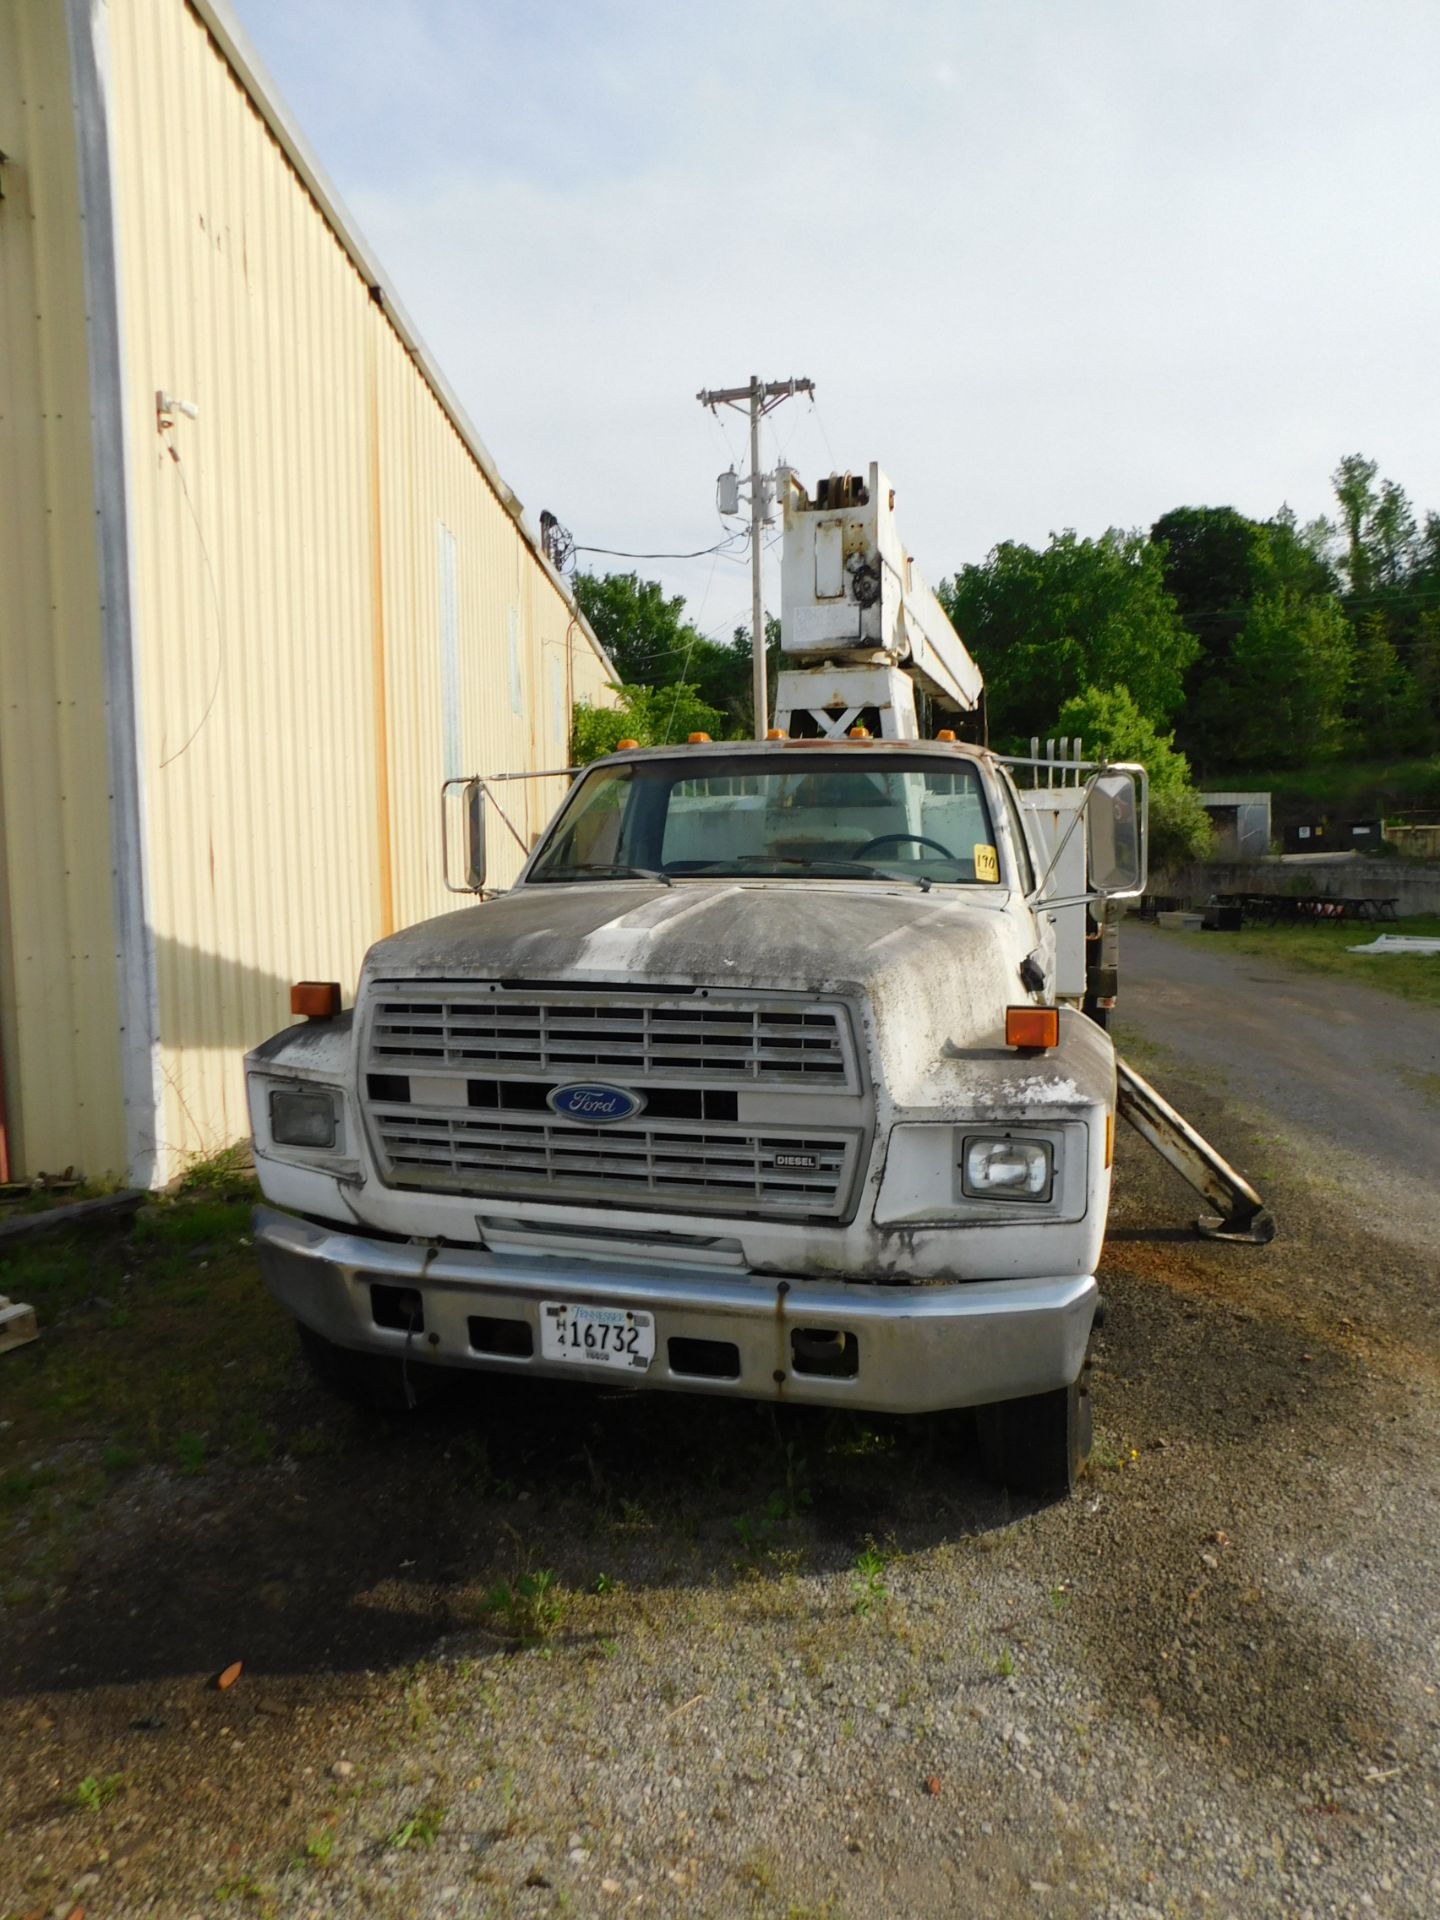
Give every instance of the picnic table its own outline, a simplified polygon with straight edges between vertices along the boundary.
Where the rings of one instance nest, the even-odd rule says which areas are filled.
[[[1242,918],[1264,925],[1329,922],[1373,924],[1398,921],[1398,898],[1351,897],[1328,894],[1297,895],[1250,892],[1227,892],[1214,895],[1217,905],[1240,907]]]

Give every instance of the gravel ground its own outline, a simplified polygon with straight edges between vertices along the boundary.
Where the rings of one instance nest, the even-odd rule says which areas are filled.
[[[658,1396],[493,1393],[421,1428],[335,1426],[328,1447],[187,1482],[149,1473],[97,1514],[90,1560],[44,1610],[0,1628],[0,1915],[177,1915],[862,1915],[1431,1915],[1440,1910],[1440,1543],[1433,1103],[1388,1108],[1396,1138],[1334,1084],[1325,1034],[1302,1044],[1275,985],[1204,954],[1226,996],[1227,1037],[1195,1008],[1217,982],[1173,966],[1162,935],[1132,937],[1125,1049],[1255,1180],[1279,1217],[1282,1237],[1262,1251],[1194,1240],[1195,1197],[1134,1139],[1124,1139],[1094,1376],[1099,1436],[1090,1479],[1067,1504],[1010,1503],[980,1482],[960,1423],[861,1422]],[[1419,1061],[1440,1030],[1436,1016],[1372,993],[1349,997],[1345,1033]],[[543,1570],[558,1583],[526,1600],[519,1583]],[[212,1677],[231,1658],[246,1670],[225,1693]]]

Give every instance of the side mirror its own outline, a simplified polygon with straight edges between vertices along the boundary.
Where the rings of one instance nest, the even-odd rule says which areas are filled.
[[[1109,769],[1094,778],[1086,807],[1087,857],[1089,886],[1104,898],[1132,898],[1143,892],[1146,884],[1148,787],[1142,770]]]
[[[486,872],[486,812],[484,787],[480,780],[474,779],[467,783],[464,792],[465,834],[465,888],[478,894],[483,890]]]

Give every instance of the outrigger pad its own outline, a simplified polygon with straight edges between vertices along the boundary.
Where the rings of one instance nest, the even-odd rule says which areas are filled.
[[[1274,1239],[1277,1229],[1273,1214],[1266,1208],[1262,1208],[1246,1221],[1222,1219],[1212,1215],[1202,1216],[1196,1221],[1196,1229],[1200,1236],[1208,1239],[1259,1245],[1267,1244]]]

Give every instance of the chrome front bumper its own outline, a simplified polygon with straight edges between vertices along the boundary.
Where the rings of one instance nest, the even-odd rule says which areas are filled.
[[[255,1212],[255,1240],[265,1281],[280,1304],[298,1320],[342,1347],[398,1356],[412,1338],[412,1356],[451,1366],[567,1377],[590,1382],[912,1413],[993,1402],[1067,1386],[1081,1371],[1097,1298],[1095,1280],[1081,1276],[916,1287],[762,1276],[735,1269],[670,1268],[633,1261],[494,1252],[374,1240],[261,1206]],[[657,1350],[648,1371],[624,1376],[605,1366],[541,1360],[539,1328],[542,1301],[644,1310],[654,1314]],[[420,1295],[424,1327],[414,1334],[377,1323],[376,1289],[412,1289]],[[793,1337],[810,1330],[853,1336],[853,1375],[807,1371],[816,1342]],[[476,1347],[474,1321],[529,1326],[531,1353],[501,1353]],[[685,1371],[700,1350],[734,1349],[733,1377]]]

